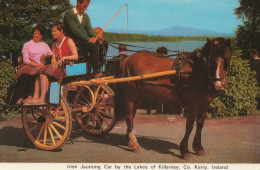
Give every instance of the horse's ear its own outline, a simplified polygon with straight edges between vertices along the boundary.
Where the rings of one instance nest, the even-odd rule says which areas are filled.
[[[207,42],[210,42],[210,40],[211,39],[207,38]]]
[[[225,42],[225,44],[229,47],[231,47],[231,39],[227,39]]]

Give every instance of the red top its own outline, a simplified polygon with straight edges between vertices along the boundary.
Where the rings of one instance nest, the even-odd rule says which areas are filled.
[[[69,49],[67,41],[71,38],[67,37],[64,37],[64,38],[61,43],[60,46],[57,46],[57,43],[54,44],[55,49],[55,53],[56,59],[60,59],[62,57],[66,56],[70,56],[71,54],[70,49]],[[61,52],[61,56],[60,54]]]

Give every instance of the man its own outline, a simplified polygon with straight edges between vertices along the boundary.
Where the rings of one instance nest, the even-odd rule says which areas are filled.
[[[260,81],[260,58],[258,56],[258,51],[256,49],[252,49],[251,52],[251,65],[252,69],[256,71],[257,73],[257,78],[259,84]]]
[[[89,6],[90,0],[77,0],[77,6],[70,10],[69,10],[65,13],[64,20],[65,30],[65,34],[73,39],[79,49],[79,56],[88,56],[88,54],[90,54],[89,58],[88,58],[93,68],[95,74],[98,74],[100,71],[100,63],[98,53],[98,45],[97,38],[100,39],[102,34],[98,34],[98,37],[96,38],[97,34],[94,31],[91,25],[91,23],[89,17],[85,12]]]
[[[258,86],[260,86],[260,58],[258,56],[258,51],[256,49],[252,49],[250,54],[251,56],[251,67],[255,72],[256,70],[257,76],[256,75]],[[257,108],[258,109],[260,109],[260,97],[257,97],[256,99],[258,103]]]
[[[113,59],[119,59],[120,61],[120,63],[127,57],[126,52],[126,46],[122,44],[120,44],[118,48],[119,54],[119,55],[114,57]]]
[[[158,47],[156,51],[156,53],[162,56],[167,56],[168,52],[167,48],[165,47]]]
[[[120,44],[118,48],[119,55],[118,55],[107,61],[106,69],[107,75],[111,76],[113,75],[117,75],[118,73],[119,67],[121,62],[127,57],[126,50],[127,50],[125,45],[121,44]]]

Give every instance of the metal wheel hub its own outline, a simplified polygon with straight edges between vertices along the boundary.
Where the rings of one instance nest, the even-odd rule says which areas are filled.
[[[40,116],[37,120],[37,122],[42,123],[42,124],[46,122],[46,120],[45,116]]]

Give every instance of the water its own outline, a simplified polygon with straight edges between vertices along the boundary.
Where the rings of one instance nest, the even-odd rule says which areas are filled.
[[[137,46],[149,48],[153,48],[151,49],[144,49],[146,50],[155,52],[157,48],[163,46],[167,47],[168,50],[177,51],[184,51],[191,52],[197,48],[198,48],[202,47],[205,43],[205,41],[182,41],[178,42],[127,42],[129,43],[123,42],[123,44],[127,44]],[[117,56],[118,54],[118,49],[115,48],[109,45],[107,57],[108,59],[114,56]],[[139,50],[143,50],[143,48],[127,47],[127,49],[132,50],[138,51]],[[168,55],[176,54],[177,53],[169,52],[168,51]],[[127,55],[133,54],[132,53],[134,52],[129,52],[128,50]],[[111,45],[116,46],[118,46],[119,45],[113,44]]]

